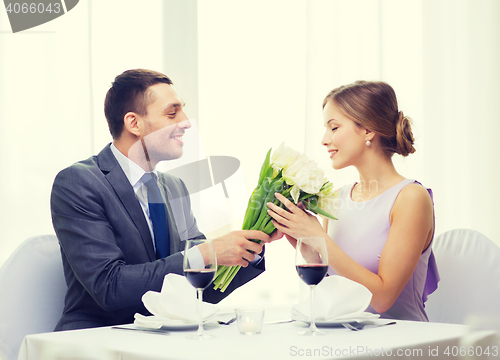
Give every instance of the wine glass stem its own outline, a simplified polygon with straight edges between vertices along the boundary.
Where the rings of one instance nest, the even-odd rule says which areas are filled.
[[[202,334],[204,333],[202,311],[202,303],[203,289],[197,289],[198,303],[198,334]]]
[[[311,315],[310,328],[311,332],[313,332],[317,331],[317,328],[315,324],[314,301],[314,285],[311,285],[310,287],[311,309]]]

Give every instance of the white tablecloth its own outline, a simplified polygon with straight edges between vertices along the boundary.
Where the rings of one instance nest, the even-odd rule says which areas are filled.
[[[202,341],[186,339],[186,335],[194,331],[178,331],[165,335],[107,328],[100,328],[30,335],[25,338],[20,350],[19,360],[82,359],[110,359],[131,360],[170,359],[214,360],[229,359],[262,359],[266,360],[287,359],[318,359],[384,357],[424,359],[453,358],[453,347],[459,347],[459,339],[466,331],[466,326],[460,325],[403,321],[397,321],[398,324],[354,332],[341,327],[321,328],[329,333],[324,336],[312,337],[298,336],[298,332],[307,326],[301,322],[295,322],[264,325],[261,335],[240,335],[236,323],[225,325],[212,324],[205,328],[217,338]],[[388,322],[379,318],[378,322]],[[448,348],[449,355],[445,355]]]

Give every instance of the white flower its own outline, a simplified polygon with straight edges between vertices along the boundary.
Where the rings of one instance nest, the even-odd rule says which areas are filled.
[[[271,157],[271,165],[274,170],[273,177],[274,177],[284,168],[288,166],[294,162],[299,155],[297,151],[285,146],[283,142],[273,153]]]
[[[323,170],[319,168],[315,162],[309,159],[304,155],[301,154],[291,165],[284,168],[283,171],[283,177],[289,186],[293,186],[293,187],[290,193],[296,204],[301,190],[310,194],[317,194],[321,189],[326,179]]]
[[[323,190],[319,192],[318,197],[318,207],[322,210],[328,213],[333,216],[335,216],[339,209],[340,203],[340,195],[336,189],[334,189],[332,184],[328,183]]]

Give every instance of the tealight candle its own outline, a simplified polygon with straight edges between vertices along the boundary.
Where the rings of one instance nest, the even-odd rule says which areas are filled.
[[[240,325],[240,331],[246,334],[247,333],[257,333],[259,329],[259,327],[257,323],[251,322],[242,322]]]
[[[259,334],[262,328],[264,313],[264,309],[245,308],[236,309],[236,314],[239,331],[243,334],[248,335]]]

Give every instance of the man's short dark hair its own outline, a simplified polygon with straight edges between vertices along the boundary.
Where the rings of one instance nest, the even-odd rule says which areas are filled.
[[[104,106],[105,116],[107,120],[110,133],[114,139],[119,138],[122,133],[124,125],[124,116],[129,112],[134,112],[142,116],[147,116],[147,107],[154,99],[153,95],[148,91],[149,87],[158,83],[173,84],[169,77],[161,73],[155,71],[143,69],[128,70],[117,76],[111,86],[106,95]]]

